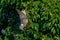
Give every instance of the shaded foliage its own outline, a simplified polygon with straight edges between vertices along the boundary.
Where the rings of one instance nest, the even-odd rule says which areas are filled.
[[[0,27],[4,27],[3,26],[7,25],[6,31],[6,35],[4,39],[7,40],[60,40],[60,1],[58,0],[1,0],[0,3]],[[29,20],[29,21],[26,27],[26,30],[24,31],[19,30],[19,23],[20,21],[19,16],[16,11],[15,9],[17,8],[21,10],[21,9],[25,9],[27,7],[26,13],[28,14],[26,14]],[[6,25],[3,24],[7,21],[9,21],[8,22],[8,24],[4,24]],[[7,16],[8,18],[8,20],[7,20],[6,19]],[[5,21],[4,23],[1,21]],[[0,38],[1,40],[1,36]]]

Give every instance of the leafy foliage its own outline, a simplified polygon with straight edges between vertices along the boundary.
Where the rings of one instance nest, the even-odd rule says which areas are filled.
[[[7,20],[5,18],[7,15],[8,19],[7,22],[8,20],[8,25],[6,29],[6,33],[7,31],[5,38],[3,39],[8,40],[60,40],[60,0],[1,0],[0,3],[0,27],[2,27],[2,24],[4,26],[2,22],[3,20]],[[19,21],[20,23],[19,19],[20,20],[18,15],[16,11],[15,12],[14,8],[22,9],[26,8],[26,6],[28,10],[26,10],[27,16],[29,20],[29,21],[26,27],[26,30],[24,31],[19,30],[19,26],[18,28],[19,25]],[[2,40],[1,36],[0,35],[0,40]]]

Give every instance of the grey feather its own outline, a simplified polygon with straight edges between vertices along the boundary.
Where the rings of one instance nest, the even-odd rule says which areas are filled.
[[[2,28],[1,32],[4,36],[6,33],[7,32],[3,29]]]

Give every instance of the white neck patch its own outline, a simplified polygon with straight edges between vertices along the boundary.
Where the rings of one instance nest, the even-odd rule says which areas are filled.
[[[23,12],[26,16],[26,14],[25,10],[20,11]]]

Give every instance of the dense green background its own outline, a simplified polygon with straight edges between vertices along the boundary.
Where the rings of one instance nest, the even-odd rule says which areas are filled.
[[[1,0],[0,3],[0,25],[4,25],[2,23],[2,19],[3,21],[5,16],[8,16],[8,18],[8,20],[10,20],[8,24],[8,28],[7,26],[6,31],[7,32],[5,38],[5,40],[60,40],[60,0]],[[17,13],[11,9],[15,8],[22,9],[26,8],[27,6],[26,14],[27,12],[27,16],[29,20],[29,21],[26,27],[26,30],[24,31],[19,30],[18,27],[19,23],[17,22],[19,22],[19,18]],[[1,37],[0,35],[0,40],[2,40]],[[9,6],[10,7],[7,6],[8,4]],[[15,6],[16,3],[16,8]],[[10,9],[9,10],[9,8],[10,8]],[[8,15],[11,15],[9,16]]]

